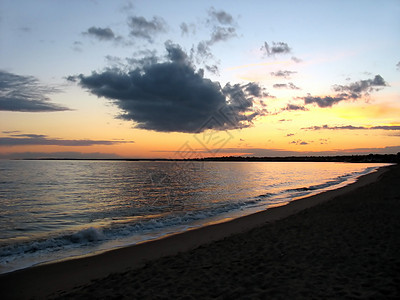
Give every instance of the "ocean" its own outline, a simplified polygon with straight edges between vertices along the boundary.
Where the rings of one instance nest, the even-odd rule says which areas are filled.
[[[44,161],[5,161],[0,161],[0,274],[38,264],[98,253],[206,225],[253,213],[300,198],[343,186],[353,182],[361,175],[369,173],[386,164],[366,164],[307,162],[225,162],[177,161]]]

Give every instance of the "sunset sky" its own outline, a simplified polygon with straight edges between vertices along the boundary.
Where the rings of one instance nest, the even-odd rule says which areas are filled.
[[[235,155],[265,156],[397,153],[400,147],[400,0],[370,1],[177,1],[25,0],[1,0],[0,5],[0,158],[68,157],[73,158],[182,158]]]

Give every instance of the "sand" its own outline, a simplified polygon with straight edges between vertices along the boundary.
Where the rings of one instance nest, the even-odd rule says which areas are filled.
[[[0,275],[0,295],[2,299],[57,298],[81,299],[94,298],[164,299],[217,298],[221,299],[244,298],[299,299],[398,299],[400,295],[400,167],[396,165],[363,177],[356,183],[337,190],[294,201],[287,205],[230,221],[171,236],[158,240],[112,251],[95,256],[35,267],[7,274]]]

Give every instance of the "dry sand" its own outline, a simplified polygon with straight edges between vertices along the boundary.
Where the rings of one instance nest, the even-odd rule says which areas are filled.
[[[363,177],[356,183],[343,188],[292,202],[288,205],[223,223],[171,236],[160,240],[120,249],[91,257],[31,268],[0,276],[0,295],[2,299],[15,298],[83,298],[116,298],[139,299],[148,298],[191,299],[218,298],[222,299],[243,298],[298,299],[399,299],[400,292],[400,167],[396,165]]]

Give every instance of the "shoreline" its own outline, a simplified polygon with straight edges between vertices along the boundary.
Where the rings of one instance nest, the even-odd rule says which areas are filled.
[[[235,234],[239,234],[258,227],[263,226],[296,214],[304,210],[328,201],[334,198],[351,192],[359,188],[378,181],[381,176],[393,166],[380,167],[377,171],[362,176],[355,182],[341,188],[324,192],[316,195],[292,201],[285,205],[272,208],[225,222],[193,229],[180,233],[174,234],[155,240],[112,250],[92,256],[45,264],[0,275],[0,289],[7,298],[28,298],[35,297],[42,298],[59,291],[68,291],[79,285],[86,284],[93,280],[103,278],[113,273],[119,273],[140,268],[150,261],[188,251],[215,241],[219,241]]]

